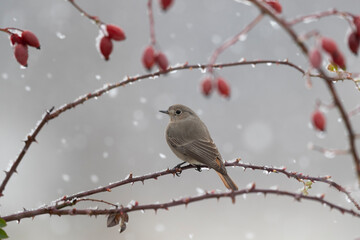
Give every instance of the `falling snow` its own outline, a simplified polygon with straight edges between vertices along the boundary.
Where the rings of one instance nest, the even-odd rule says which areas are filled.
[[[69,182],[70,180],[70,176],[67,174],[62,174],[62,180],[66,182]]]

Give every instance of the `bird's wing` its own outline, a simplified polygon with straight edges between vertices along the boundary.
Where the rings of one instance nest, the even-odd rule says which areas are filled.
[[[171,146],[185,155],[207,166],[216,170],[216,171],[223,172],[225,168],[223,167],[221,156],[216,146],[212,140],[200,139],[199,140],[185,141],[181,138],[177,138],[169,137],[169,142]]]

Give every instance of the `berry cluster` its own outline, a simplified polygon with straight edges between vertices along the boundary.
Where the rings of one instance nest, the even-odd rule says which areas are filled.
[[[152,0],[148,0],[148,12],[150,27],[150,33],[151,45],[147,46],[143,52],[142,57],[142,63],[145,68],[149,71],[150,71],[155,64],[158,66],[159,70],[164,71],[168,69],[169,64],[168,60],[166,56],[162,51],[154,49],[156,45],[157,47],[154,28],[154,19],[152,11]],[[160,7],[165,11],[173,4],[173,0],[159,0]]]
[[[29,66],[28,65],[27,60],[28,62],[28,46],[40,49],[40,44],[38,39],[35,34],[30,31],[21,31],[20,35],[16,33],[11,33],[10,36],[10,41],[12,45],[13,47],[14,45],[14,55],[19,64],[20,64],[25,67]],[[18,28],[17,31],[19,31]]]
[[[219,94],[227,98],[231,97],[230,96],[230,87],[229,85],[224,78],[220,77],[218,77],[215,79],[211,76],[207,76],[202,80],[201,87],[202,92],[205,96],[209,96],[213,90],[213,88],[217,88]]]
[[[320,50],[320,48],[324,51],[331,57],[331,61],[333,65],[339,66],[340,68],[344,69],[346,68],[345,59],[344,55],[339,49],[335,41],[330,38],[325,37],[321,37],[319,42],[321,47],[317,47],[311,50],[308,55],[310,63],[311,63],[312,67],[317,68],[321,68],[322,56]],[[347,39],[348,46],[350,50],[353,54],[357,55],[360,44],[360,16],[353,16],[353,25],[354,25],[353,29],[348,36],[348,41]]]
[[[144,50],[142,58],[142,62],[145,68],[150,71],[154,65],[156,63],[160,70],[165,71],[168,67],[168,61],[166,55],[160,51],[155,51],[153,47],[150,45]]]
[[[112,52],[113,48],[113,45],[112,40],[117,41],[122,41],[126,39],[126,37],[124,31],[119,27],[115,25],[110,24],[106,24],[104,29],[100,27],[100,34],[104,34],[103,35],[99,43],[99,46],[100,52],[103,56],[106,61],[109,60],[109,57]]]

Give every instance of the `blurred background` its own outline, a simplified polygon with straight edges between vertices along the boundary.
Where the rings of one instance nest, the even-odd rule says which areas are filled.
[[[284,66],[257,65],[226,68],[215,71],[230,83],[232,95],[228,101],[215,94],[206,99],[200,92],[200,82],[206,75],[198,70],[179,71],[154,79],[147,79],[113,90],[96,100],[91,100],[63,114],[46,125],[37,137],[39,144],[33,144],[18,168],[18,173],[11,178],[0,201],[0,212],[2,216],[50,203],[61,196],[95,188],[123,179],[130,173],[137,176],[173,167],[180,162],[167,146],[164,135],[169,118],[157,111],[176,103],[188,105],[198,113],[207,126],[224,159],[233,160],[240,157],[242,161],[258,165],[285,166],[289,170],[317,176],[331,175],[333,180],[345,186],[360,201],[352,157],[348,156],[326,156],[308,149],[309,142],[329,148],[346,149],[348,145],[345,129],[337,110],[322,109],[327,113],[327,133],[320,137],[310,126],[310,117],[315,108],[316,98],[328,103],[332,100],[322,79],[313,79],[311,89],[307,89],[305,78],[294,69]],[[145,1],[97,1],[75,0],[79,5],[89,13],[100,17],[103,22],[116,24],[125,30],[127,41],[114,43],[114,50],[108,63],[101,58],[94,44],[99,29],[66,1],[56,0],[39,0],[27,1],[14,0],[0,2],[0,26],[32,30],[41,41],[41,50],[29,49],[29,67],[22,70],[14,58],[7,34],[0,34],[0,150],[1,156],[0,169],[6,170],[24,145],[22,141],[47,109],[63,105],[108,83],[120,82],[124,77],[147,73],[141,63],[142,52],[149,43],[149,26]],[[61,217],[44,215],[32,219],[23,219],[20,224],[11,221],[5,229],[12,239],[210,239],[355,239],[360,237],[359,225],[360,219],[334,211],[316,202],[303,201],[299,203],[291,198],[279,196],[248,195],[238,197],[235,205],[228,199],[208,200],[155,213],[151,211],[130,213],[127,230],[119,236],[118,227],[106,228],[106,217],[68,216]],[[256,8],[234,1],[199,0],[195,1],[177,1],[165,14],[155,0],[153,4],[156,36],[160,49],[167,55],[171,65],[206,63],[216,47],[240,31],[260,13]],[[187,196],[196,196],[203,190],[225,189],[214,171],[197,172],[192,170],[183,172],[180,178],[169,176],[117,188],[110,193],[99,194],[92,197],[126,205],[134,199],[141,204],[167,201]],[[267,17],[248,34],[245,41],[239,42],[220,55],[218,62],[233,62],[245,58],[249,60],[260,59],[289,60],[307,70],[308,63],[286,33]],[[295,26],[299,34],[316,28],[324,35],[335,39],[346,58],[349,72],[359,72],[360,60],[350,53],[345,40],[348,32],[348,23],[337,17],[328,17],[321,20]],[[241,189],[254,181],[259,188],[275,187],[297,193],[304,187],[301,183],[278,174],[266,174],[256,171],[234,168],[227,171]],[[303,0],[300,5],[298,1],[281,1],[284,17],[290,18],[332,8],[360,14],[357,0],[338,1],[332,0]],[[358,106],[360,93],[349,80],[335,85],[348,112]],[[347,208],[353,208],[344,195],[324,184],[316,183],[310,191],[312,195],[325,193],[327,199]],[[359,133],[359,116],[354,116],[352,121],[354,129]],[[95,204],[77,204],[80,209],[92,206],[107,207]]]

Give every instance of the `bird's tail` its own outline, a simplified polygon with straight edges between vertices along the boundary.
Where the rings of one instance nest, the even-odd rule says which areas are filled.
[[[222,181],[226,187],[227,188],[234,191],[239,189],[238,188],[237,186],[230,177],[226,174],[222,174],[218,172],[217,173]]]

